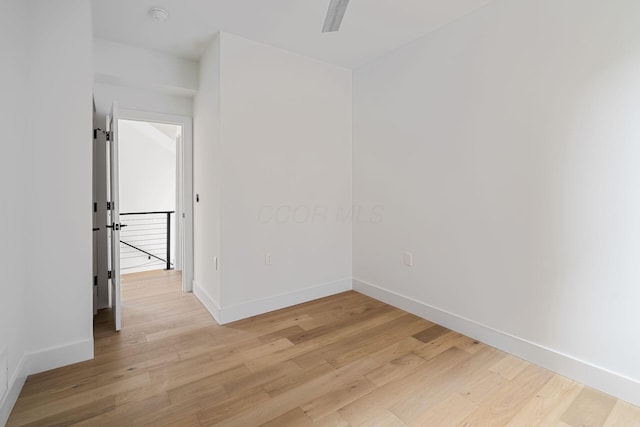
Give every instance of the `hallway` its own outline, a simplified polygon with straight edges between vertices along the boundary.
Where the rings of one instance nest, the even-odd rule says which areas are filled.
[[[29,377],[7,425],[20,426],[74,425],[79,426],[184,426],[217,425],[252,426],[261,425],[282,426],[417,425],[507,425],[619,426],[636,425],[640,410],[485,345],[360,294],[349,292],[220,327],[192,294],[181,293],[179,271],[154,271],[123,276],[123,331],[113,333],[109,313],[101,313],[95,325],[95,359]]]

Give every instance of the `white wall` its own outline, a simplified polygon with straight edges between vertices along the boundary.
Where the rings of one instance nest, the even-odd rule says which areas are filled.
[[[119,101],[119,108],[178,115],[191,116],[193,112],[193,97],[197,92],[199,80],[199,63],[148,49],[135,47],[107,40],[96,38],[93,42],[93,52],[95,59],[95,82],[94,93],[98,114],[103,117],[108,113],[113,101]]]
[[[0,425],[5,421],[26,375],[92,357],[91,202],[91,16],[89,3],[81,0],[4,1],[0,25],[0,47],[5,64],[0,71],[0,90],[3,100],[0,104],[0,114],[3,131],[3,154],[0,158],[0,187],[3,203],[0,219],[5,226],[0,246],[3,276],[0,292],[0,353],[8,347],[9,377],[13,382],[8,401],[0,401]]]
[[[211,301],[207,308],[221,307],[221,286],[220,263],[216,271],[215,259],[220,257],[221,233],[220,223],[221,149],[220,110],[220,37],[216,36],[201,58],[199,76],[199,91],[194,99],[194,141],[193,166],[194,194],[199,194],[199,203],[194,198],[194,291],[201,299]]]
[[[196,99],[196,192],[201,194],[201,202],[196,204],[196,235],[203,235],[197,228],[204,226],[199,218],[213,218],[211,212],[217,208],[215,184],[220,185],[221,234],[216,237],[215,226],[207,225],[205,257],[196,258],[196,271],[209,270],[207,275],[196,275],[196,284],[207,290],[221,310],[218,319],[224,322],[256,314],[344,290],[351,287],[351,223],[338,217],[340,210],[349,212],[351,205],[351,71],[228,34],[223,33],[202,60],[200,93]],[[222,276],[220,293],[206,280],[213,276],[211,257],[220,252]],[[206,98],[210,101],[208,115],[197,105]],[[220,105],[220,124],[210,117]],[[204,134],[210,142],[205,150],[199,140]],[[221,132],[219,150],[215,150],[215,135]],[[271,265],[265,265],[265,253],[271,253]],[[221,238],[221,252],[212,247]],[[220,78],[215,73],[218,57]],[[196,253],[203,247],[196,245]]]
[[[109,112],[111,108],[113,101],[117,101],[122,109],[142,111],[176,115],[189,116],[193,115],[193,98],[190,96],[185,96],[172,94],[141,88],[100,83],[96,82],[94,85],[94,93],[97,111],[104,125],[104,119]]]
[[[637,24],[640,6],[636,0],[538,0],[500,0],[354,72],[354,204],[383,207],[384,213],[381,223],[358,222],[354,230],[354,274],[357,288],[433,314],[451,325],[458,325],[493,343],[640,405],[640,341],[636,339],[640,325],[640,262],[640,205],[637,190],[640,179],[640,28]],[[403,266],[403,250],[414,254],[414,268]]]
[[[93,353],[92,320],[92,215],[91,211],[92,191],[91,168],[92,147],[91,143],[92,123],[92,33],[90,3],[82,0],[38,0],[33,2],[31,21],[31,55],[28,98],[29,136],[29,163],[25,166],[29,172],[31,185],[28,191],[29,226],[28,271],[29,282],[26,315],[31,338],[28,346],[30,371],[40,371],[92,357]]]
[[[228,34],[223,33],[221,48],[222,79],[221,83],[223,160],[222,164],[223,188],[221,201],[223,234],[223,306],[232,306],[351,278],[351,223],[335,218],[339,208],[351,208],[351,71],[317,61]],[[265,266],[265,252],[272,253],[272,266]],[[276,217],[275,212],[282,207],[282,216]]]
[[[0,15],[0,50],[3,54],[3,65],[0,69],[0,92],[3,100],[0,104],[0,126],[3,130],[0,161],[0,194],[2,198],[2,209],[0,209],[0,223],[5,225],[0,242],[0,269],[2,273],[0,284],[0,425],[4,425],[10,407],[17,396],[13,396],[7,404],[3,398],[7,395],[7,388],[16,381],[16,377],[20,374],[18,365],[22,359],[27,343],[27,330],[23,314],[25,289],[27,285],[26,271],[28,267],[28,260],[26,256],[26,242],[28,230],[26,202],[27,196],[24,186],[16,185],[28,180],[29,176],[23,165],[27,164],[28,142],[25,136],[27,128],[26,101],[25,92],[28,82],[28,3],[21,0],[12,0],[3,3],[3,11]]]
[[[150,50],[98,38],[94,38],[93,49],[95,60],[94,68],[97,82],[129,87],[137,87],[176,95],[193,96],[198,90],[198,66],[197,62]]]
[[[176,194],[176,138],[179,132],[179,127],[174,125],[157,125],[145,122],[128,120],[120,120],[119,124],[120,208],[121,212],[166,211],[175,210]],[[174,135],[168,135],[159,130],[156,126],[161,126],[171,130]]]

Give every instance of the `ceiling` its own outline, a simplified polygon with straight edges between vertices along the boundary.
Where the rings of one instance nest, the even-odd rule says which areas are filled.
[[[219,31],[228,32],[320,60],[350,68],[356,68],[375,58],[438,28],[492,1],[488,0],[351,0],[340,31],[335,33],[320,32],[330,0],[92,0],[95,36],[136,46],[162,51],[193,60],[199,59],[212,36]],[[165,22],[158,22],[149,17],[148,10],[156,5],[169,11],[171,17]]]

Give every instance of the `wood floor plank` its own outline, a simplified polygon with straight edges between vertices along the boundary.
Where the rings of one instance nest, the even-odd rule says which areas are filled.
[[[504,358],[489,368],[489,370],[507,379],[508,380],[512,380],[528,366],[527,362],[523,360],[507,354]]]
[[[461,424],[465,418],[477,409],[477,405],[456,393],[453,393],[437,404],[428,409],[417,417],[414,421],[409,424],[412,427],[437,426],[453,426]]]
[[[277,364],[270,367],[235,378],[225,383],[224,387],[230,396],[241,394],[249,390],[260,388],[271,382],[276,381],[289,375],[295,375],[301,373],[302,369],[298,367],[295,363],[288,361],[281,364]]]
[[[425,343],[417,340],[420,344],[412,351],[416,354],[426,360],[430,360],[430,359],[455,346],[462,349],[458,344],[464,343],[462,340],[463,336],[454,332],[450,332],[439,336]]]
[[[301,408],[297,407],[292,410],[261,425],[261,427],[306,427],[314,425],[312,421]]]
[[[351,383],[377,367],[376,363],[372,359],[364,358],[328,374],[298,385],[297,387],[259,403],[242,413],[221,422],[220,425],[230,425],[234,426],[245,425],[253,425],[265,422],[283,414],[296,407],[301,406],[317,397],[342,390],[344,386]],[[208,421],[207,417],[202,417],[201,421],[206,420]]]
[[[504,425],[508,424],[526,404],[534,394],[544,387],[554,374],[534,365],[527,365],[529,366],[511,381],[508,381],[501,387],[481,401],[478,409],[470,414],[464,421],[465,425],[469,427],[475,426]]]
[[[101,402],[105,399],[112,400],[117,393],[124,391],[135,389],[145,385],[149,384],[150,380],[148,372],[131,378],[94,389],[91,393],[81,393],[56,400],[32,407],[22,407],[12,412],[12,416],[10,422],[16,425],[26,425],[36,423],[43,419],[47,419],[57,414],[70,412],[86,407],[90,407],[93,402]]]
[[[264,343],[270,343],[276,341],[280,339],[285,338],[292,342],[291,337],[304,332],[304,330],[298,325],[294,325],[286,328],[278,329],[272,332],[270,332],[258,337],[258,339]]]
[[[381,306],[372,309],[354,313],[348,320],[340,319],[333,321],[311,329],[304,330],[297,334],[287,337],[292,343],[297,344],[330,334],[343,331],[346,323],[354,327],[357,323],[365,321],[369,319],[378,317],[380,314],[387,313],[394,310],[391,306]]]
[[[604,427],[614,427],[618,426],[633,427],[640,427],[640,418],[638,415],[638,408],[625,402],[617,401],[609,416],[604,423]]]
[[[339,413],[333,413],[311,424],[315,427],[353,427],[349,423],[344,420]]]
[[[502,377],[488,370],[480,370],[462,383],[460,387],[456,389],[456,392],[460,394],[470,401],[479,405],[487,399],[487,396],[495,395],[509,381]]]
[[[421,342],[427,343],[437,338],[452,331],[439,325],[431,325],[424,330],[412,336]]]
[[[556,375],[538,392],[508,424],[509,427],[548,425],[554,425],[559,422],[562,416],[571,404],[582,390],[582,386],[570,380]]]
[[[384,365],[372,371],[365,376],[377,386],[382,386],[391,381],[404,377],[414,371],[416,367],[426,362],[424,359],[412,353],[407,354],[395,359]]]
[[[243,365],[202,378],[169,389],[168,394],[170,401],[174,404],[202,399],[210,400],[218,400],[222,398],[228,398],[229,394],[225,386],[226,382],[243,378],[251,372]]]
[[[221,423],[225,420],[233,417],[237,415],[242,415],[245,411],[250,410],[264,402],[270,401],[270,396],[261,389],[252,393],[249,393],[220,401],[198,412],[197,414],[199,421],[202,425],[216,425]],[[266,422],[273,418],[265,416],[261,422]],[[253,420],[253,425],[258,425],[257,420]],[[274,414],[274,418],[284,413]]]
[[[97,384],[96,375],[78,381],[62,382],[58,385],[54,385],[47,389],[37,388],[37,392],[21,395],[21,399],[15,403],[14,412],[18,413],[24,410],[28,411],[35,406],[39,406],[52,401],[58,400],[67,396],[71,396],[75,395],[79,392],[84,392],[96,388]]]
[[[422,387],[412,394],[394,404],[389,409],[407,424],[414,422],[423,412],[442,401],[454,392],[459,392],[465,389],[466,385],[472,382],[478,377],[482,377],[486,375],[485,371],[495,356],[495,350],[487,349],[475,357],[471,357],[465,352],[454,347],[441,355],[445,355],[450,351],[455,350],[465,355],[454,367],[449,366],[432,376],[421,381]]]
[[[130,403],[123,404],[119,404],[116,397],[116,405],[115,409],[101,414],[77,423],[71,424],[75,427],[100,427],[123,426],[129,425],[130,421],[141,413],[153,413],[166,407],[170,403],[167,394],[163,392],[141,400]]]
[[[426,321],[415,316],[408,314],[384,324],[363,332],[356,336],[344,339],[329,345],[320,350],[328,362],[337,367],[345,366],[347,364],[362,357],[367,357],[368,354],[377,352],[404,339],[403,334],[410,334],[423,328]]]
[[[592,389],[585,387],[575,399],[562,417],[561,421],[572,427],[602,427],[611,413],[616,402],[614,398]]]
[[[362,377],[343,385],[338,389],[329,392],[313,399],[301,406],[305,414],[310,417],[313,421],[318,421],[323,418],[336,411],[343,406],[352,402],[374,390],[377,386],[372,382],[366,378]]]
[[[382,365],[410,353],[420,355],[415,351],[424,344],[412,337],[407,337],[370,355],[370,357],[378,362]]]
[[[109,396],[100,398],[76,407],[71,408],[39,419],[24,425],[31,427],[46,427],[72,425],[89,419],[93,419],[103,414],[115,409],[115,401],[114,396]]]
[[[298,371],[283,377],[279,378],[263,385],[263,389],[273,397],[299,386],[299,385],[336,371],[336,368],[325,362],[310,369],[301,369]]]
[[[353,425],[357,425],[367,422],[376,417],[380,409],[387,409],[410,398],[433,383],[435,378],[447,371],[455,368],[461,363],[469,359],[472,355],[456,348],[452,348],[418,367],[406,376],[389,382],[359,399],[343,407],[339,411],[343,418]],[[421,412],[421,406],[416,412]]]
[[[79,427],[126,426],[180,427],[211,426],[311,426],[334,427],[369,426],[483,426],[640,426],[640,409],[589,389],[453,331],[352,291],[220,326],[193,295],[181,292],[181,275],[177,272],[158,271],[123,276],[123,331],[113,332],[110,310],[100,310],[94,321],[95,359],[28,377],[8,422],[8,427],[74,425]]]
[[[258,370],[269,364],[279,363],[292,359],[296,359],[314,353],[314,357],[316,361],[322,360],[327,362],[331,356],[327,354],[332,348],[344,348],[345,345],[355,345],[362,336],[376,330],[381,326],[406,315],[407,314],[395,308],[387,313],[381,314],[375,318],[360,322],[354,325],[347,324],[341,329],[332,333],[319,336],[311,340],[304,341],[287,349],[271,354],[268,360],[259,358],[247,362],[247,366],[253,370]],[[339,350],[336,354],[340,354]]]

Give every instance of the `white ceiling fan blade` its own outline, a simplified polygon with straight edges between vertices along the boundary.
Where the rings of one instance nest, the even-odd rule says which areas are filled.
[[[339,30],[348,5],[350,0],[331,0],[326,18],[324,24],[322,32],[334,32]]]

